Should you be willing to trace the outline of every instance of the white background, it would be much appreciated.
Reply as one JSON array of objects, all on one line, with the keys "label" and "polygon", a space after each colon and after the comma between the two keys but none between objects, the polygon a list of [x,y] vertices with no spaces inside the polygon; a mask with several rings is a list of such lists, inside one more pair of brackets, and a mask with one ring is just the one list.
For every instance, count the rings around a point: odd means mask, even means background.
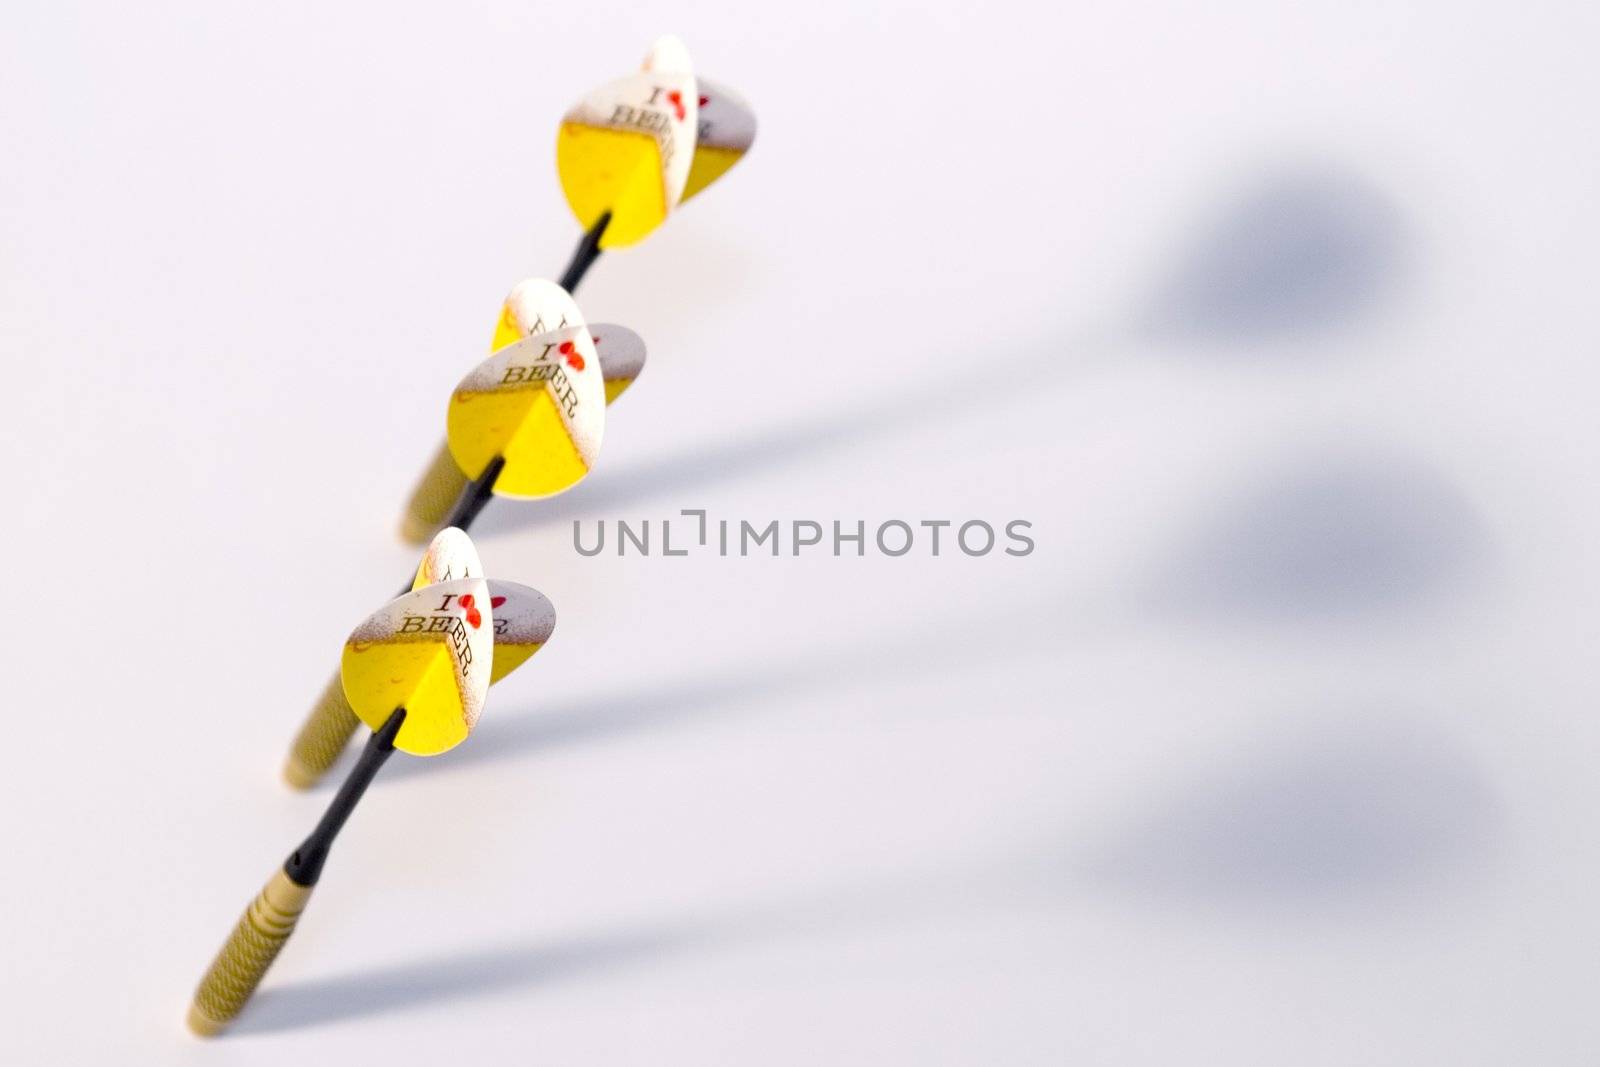
[{"label": "white background", "polygon": [[[5,736],[0,1061],[42,1063],[1594,1063],[1597,965],[1596,470],[1596,14],[1588,4],[857,4],[788,5],[28,4],[0,15],[0,343],[4,358]],[[641,247],[604,256],[578,294],[590,320],[627,322],[650,344],[648,370],[612,412],[597,473],[558,501],[492,504],[474,534],[490,572],[544,589],[561,615],[551,646],[494,693],[476,736],[430,763],[396,757],[349,825],[296,936],[229,1037],[203,1044],[181,1024],[193,985],[244,906],[329,799],[283,788],[278,765],[348,632],[416,563],[394,534],[400,503],[440,435],[448,390],[483,355],[501,296],[524,275],[558,272],[577,236],[553,175],[555,121],[585,87],[627,72],[662,31],[681,34],[703,73],[744,90],[762,122],[752,156]],[[696,507],[729,519],[1032,521],[1034,554],[649,559],[576,556],[571,520],[656,520]]]}]

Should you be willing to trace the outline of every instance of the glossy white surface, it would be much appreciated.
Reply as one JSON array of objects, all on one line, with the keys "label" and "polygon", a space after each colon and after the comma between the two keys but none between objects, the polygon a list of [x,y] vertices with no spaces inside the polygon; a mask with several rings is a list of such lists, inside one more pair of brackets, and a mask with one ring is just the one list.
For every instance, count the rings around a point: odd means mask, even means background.
[{"label": "glossy white surface", "polygon": [[[1592,1063],[1595,1045],[1600,716],[1595,715],[1597,378],[1596,9],[1577,2],[1476,10],[1456,4],[853,4],[528,4],[37,5],[0,14],[0,348],[10,380],[2,440],[6,554],[29,589],[4,612],[9,747],[0,828],[12,875],[0,881],[0,1060],[17,1064],[362,1063],[1113,1064]],[[759,114],[751,157],[640,247],[603,257],[578,295],[587,316],[639,330],[651,363],[611,413],[596,474],[555,502],[495,502],[472,533],[489,572],[545,591],[561,617],[550,647],[491,694],[479,732],[431,764],[397,756],[353,818],[298,932],[232,1035],[205,1045],[182,1029],[189,993],[241,909],[329,799],[283,788],[277,768],[349,631],[417,566],[394,532],[403,498],[441,438],[450,387],[483,356],[504,293],[525,275],[559,271],[577,237],[554,177],[555,121],[586,87],[629,72],[654,35],[672,30]],[[686,507],[745,521],[1031,520],[1034,554],[884,558],[577,555],[571,521],[668,519]]]}]

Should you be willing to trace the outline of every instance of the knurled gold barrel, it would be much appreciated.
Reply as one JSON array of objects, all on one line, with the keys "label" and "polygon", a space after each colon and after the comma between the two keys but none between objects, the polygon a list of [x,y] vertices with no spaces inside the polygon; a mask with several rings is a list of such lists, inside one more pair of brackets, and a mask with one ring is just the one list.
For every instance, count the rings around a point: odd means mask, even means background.
[{"label": "knurled gold barrel", "polygon": [[426,544],[443,525],[468,483],[466,475],[460,470],[446,445],[442,444],[433,460],[414,489],[402,518],[401,535],[408,543],[419,545]]},{"label": "knurled gold barrel", "polygon": [[246,911],[199,984],[187,1017],[189,1028],[200,1036],[213,1036],[221,1032],[238,1014],[255,990],[291,934],[311,894],[311,887],[297,885],[281,869],[276,871],[263,890]]},{"label": "knurled gold barrel", "polygon": [[295,788],[307,789],[316,783],[336,761],[359,724],[359,720],[345,696],[340,676],[336,672],[296,736],[283,769],[284,778]]}]

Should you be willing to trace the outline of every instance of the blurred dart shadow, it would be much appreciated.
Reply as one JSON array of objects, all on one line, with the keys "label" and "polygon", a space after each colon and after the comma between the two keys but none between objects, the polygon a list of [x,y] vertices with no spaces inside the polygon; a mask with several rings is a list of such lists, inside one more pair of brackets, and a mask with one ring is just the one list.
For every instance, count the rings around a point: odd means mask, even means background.
[{"label": "blurred dart shadow", "polygon": [[263,990],[232,1029],[237,1034],[266,1034],[398,1012],[431,1004],[444,1003],[510,989],[575,979],[589,972],[603,971],[672,952],[692,939],[688,931],[663,928],[572,941],[493,947]]},{"label": "blurred dart shadow", "polygon": [[[854,882],[603,935],[482,948],[264,990],[234,1028],[239,1035],[273,1033],[403,1012],[514,990],[608,977],[628,968],[791,939],[814,950],[820,941],[921,923],[938,938],[954,916],[1057,908],[1087,894],[1113,896],[1133,908],[1169,901],[1250,916],[1283,915],[1297,922],[1317,921],[1351,908],[1364,918],[1372,907],[1418,894],[1431,907],[1490,869],[1502,820],[1498,801],[1477,764],[1430,731],[1387,721],[1364,731],[1348,727],[1262,748],[1179,784],[1124,822],[1077,845],[1031,833],[1001,849],[964,851]],[[775,974],[782,953],[762,952],[760,977]],[[859,971],[860,955],[846,951],[837,965]],[[927,958],[918,954],[913,965],[925,971]]]},{"label": "blurred dart shadow", "polygon": [[1383,192],[1354,174],[1323,165],[1288,168],[1265,175],[1240,190],[1207,225],[1197,227],[1194,239],[1151,299],[1144,327],[1158,337],[1252,344],[1330,332],[1370,319],[1402,288],[1405,244],[1400,210]]},{"label": "blurred dart shadow", "polygon": [[[1242,345],[1316,336],[1370,317],[1401,288],[1405,246],[1400,211],[1378,188],[1333,165],[1305,165],[1267,172],[1242,189],[1217,218],[1204,224],[1151,300],[1104,334],[1080,331],[1044,348],[1035,340],[986,340],[1015,352],[1009,369],[1014,380],[1028,382],[1032,394],[1135,342],[1225,341]],[[500,505],[485,512],[477,527],[486,535],[564,522],[654,497],[679,494],[735,480],[829,452],[860,451],[874,440],[926,425],[952,423],[973,410],[967,395],[948,386],[950,374],[931,370],[918,382],[881,389],[856,406],[606,471],[558,497],[527,506]],[[1024,394],[998,392],[992,402]]]},{"label": "blurred dart shadow", "polygon": [[276,1033],[396,1013],[513,990],[565,983],[667,960],[797,934],[807,938],[865,929],[906,917],[905,883],[898,879],[842,893],[826,892],[767,905],[718,912],[716,916],[591,937],[477,949],[261,991],[233,1029],[237,1035]]},{"label": "blurred dart shadow", "polygon": [[[930,375],[921,382],[867,393],[867,401],[787,425],[717,441],[656,459],[632,463],[587,480],[559,496],[527,504],[503,500],[485,511],[474,528],[485,536],[566,523],[574,519],[607,513],[643,500],[677,495],[766,473],[815,457],[843,452],[865,452],[875,441],[926,425],[953,423],[971,413],[971,403],[960,390],[951,389],[946,375]],[[1070,352],[1054,351],[1016,358],[1014,369],[1039,387],[1064,377],[1076,364]]]},{"label": "blurred dart shadow", "polygon": [[1457,888],[1491,864],[1502,821],[1499,803],[1479,766],[1442,736],[1394,722],[1274,743],[1177,786],[1072,860],[1076,880],[1112,893],[1225,907],[1294,909],[1370,903],[1377,898],[1446,885]]},{"label": "blurred dart shadow", "polygon": [[1425,466],[1390,455],[1341,451],[1315,454],[1281,464],[1219,501],[1157,572],[1147,593],[1147,606],[1184,616],[1202,612],[1245,619],[1296,621],[1358,616],[1366,619],[1439,603],[1487,570],[1489,538],[1477,511],[1455,485]]},{"label": "blurred dart shadow", "polygon": [[[996,894],[991,865],[970,860],[906,870],[844,886],[828,886],[771,901],[721,908],[706,917],[689,917],[612,934],[483,948],[263,990],[233,1028],[234,1034],[269,1034],[402,1012],[518,989],[553,985],[615,974],[618,970],[789,938],[813,947],[822,938],[836,939],[893,925],[940,919],[954,912],[980,910],[1017,902],[1017,894],[1005,886]],[[771,965],[763,963],[763,975],[772,975]]]},{"label": "blurred dart shadow", "polygon": [[[473,742],[436,759],[409,759],[391,764],[377,785],[512,759],[524,753],[608,738],[644,729],[660,729],[737,714],[749,716],[763,704],[789,704],[796,695],[814,695],[818,690],[869,684],[878,680],[909,675],[925,676],[968,665],[973,657],[1026,653],[1028,626],[1037,627],[1035,612],[1001,610],[984,619],[962,616],[975,627],[963,646],[965,661],[945,655],[942,640],[949,627],[926,626],[891,639],[864,641],[817,649],[781,662],[767,661],[749,668],[714,673],[673,683],[663,681],[634,691],[591,697],[554,707],[519,714],[488,716],[476,730]],[[1052,603],[1052,618],[1065,614]]]},{"label": "blurred dart shadow", "polygon": [[[1144,611],[1165,617],[1302,626],[1408,617],[1449,602],[1488,572],[1488,536],[1475,509],[1454,486],[1424,466],[1380,454],[1335,450],[1278,466],[1226,499],[1158,566],[1140,594]],[[816,650],[754,667],[659,683],[630,692],[588,697],[536,712],[488,717],[476,742],[440,760],[405,760],[390,768],[387,781],[517,757],[521,753],[740,713],[794,696],[900,677],[935,675],[961,665],[938,653],[949,623],[926,619],[915,631]],[[1130,621],[1117,605],[1125,600],[1087,601],[1048,588],[1036,599],[996,607],[981,618],[962,615],[965,664],[1026,653],[1042,636]]]},{"label": "blurred dart shadow", "polygon": [[386,769],[385,781],[396,782],[424,775],[449,772],[510,759],[527,752],[543,751],[645,729],[677,725],[733,713],[737,708],[773,697],[784,689],[787,671],[780,676],[751,672],[700,678],[612,695],[584,699],[540,711],[486,718],[476,732],[472,743],[439,758],[398,760]]}]

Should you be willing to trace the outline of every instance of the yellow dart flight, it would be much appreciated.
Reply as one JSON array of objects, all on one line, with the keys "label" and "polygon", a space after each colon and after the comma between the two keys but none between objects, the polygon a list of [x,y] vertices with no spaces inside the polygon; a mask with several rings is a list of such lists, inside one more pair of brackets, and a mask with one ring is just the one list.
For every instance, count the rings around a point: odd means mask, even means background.
[{"label": "yellow dart flight", "polygon": [[585,320],[573,297],[555,282],[536,277],[526,279],[515,286],[504,300],[491,343],[491,354],[526,337],[560,329],[585,325]]},{"label": "yellow dart flight", "polygon": [[699,82],[699,117],[697,134],[691,166],[680,201],[687,201],[719,178],[740,161],[753,145],[756,131],[756,119],[750,106],[734,91],[702,78]]},{"label": "yellow dart flight", "polygon": [[[539,591],[517,583],[494,579],[487,579],[488,601],[492,616],[493,657],[489,684],[494,685],[524,663],[548,641],[554,630],[556,618],[552,603]],[[422,559],[413,584],[413,591],[456,579],[482,577],[483,571],[475,547],[466,532],[451,526],[436,535]]]},{"label": "yellow dart flight", "polygon": [[[536,653],[554,632],[555,612],[549,600],[536,590],[510,582],[488,580],[488,602],[492,623],[492,663],[489,684],[497,683]],[[341,675],[335,675],[297,734],[284,768],[284,777],[297,788],[309,788],[331,767],[361,721],[350,705]],[[442,582],[483,578],[483,568],[471,539],[461,530],[452,526],[438,533],[425,551],[412,582],[412,591],[423,590]]]},{"label": "yellow dart flight", "polygon": [[439,532],[431,541],[419,564],[412,585],[413,591],[438,583],[458,579],[483,577],[483,569],[474,545],[466,533],[458,528],[450,527]]},{"label": "yellow dart flight", "polygon": [[[556,283],[535,277],[518,284],[503,302],[491,340],[491,354],[526,337],[566,327],[582,326],[586,323],[573,298]],[[414,544],[423,543],[439,529],[469,482],[450,453],[448,444],[443,445],[414,488],[401,521],[402,538]],[[638,335],[624,327],[606,324],[590,326],[590,338],[599,360],[606,405],[614,401],[636,380],[645,363],[645,347]]]},{"label": "yellow dart flight", "polygon": [[[584,326],[585,321],[573,298],[556,283],[540,278],[530,278],[518,284],[505,299],[491,343],[491,354],[527,337],[571,326]],[[620,325],[590,325],[590,337],[598,357],[608,405],[624,392],[642,370],[645,354],[643,342],[634,332]],[[608,337],[612,338],[610,344],[601,344]]]},{"label": "yellow dart flight", "polygon": [[[586,325],[574,299],[556,283],[540,278],[530,278],[518,284],[505,299],[491,343],[491,354],[527,337],[566,327]],[[595,324],[590,327],[590,336],[598,357],[608,405],[624,392],[642,371],[645,355],[643,341],[632,331],[620,326]],[[609,345],[601,343],[608,337],[612,338]]]},{"label": "yellow dart flight", "polygon": [[390,602],[356,628],[346,642],[341,663],[342,684],[348,703],[362,722],[378,731],[398,708],[406,709],[405,719],[394,739],[394,748],[416,755],[431,755],[446,751],[464,740],[476,724],[486,696],[492,665],[493,612],[487,582],[480,577],[441,582],[413,591]]},{"label": "yellow dart flight", "polygon": [[470,479],[478,479],[497,457],[505,462],[492,487],[494,494],[533,499],[565,491],[587,475],[598,455],[604,431],[605,389],[595,344],[588,328],[577,325],[529,337],[505,347],[466,376],[452,395],[447,418],[447,440],[456,464]]},{"label": "yellow dart flight", "polygon": [[539,651],[554,633],[556,617],[552,603],[538,590],[509,581],[490,579],[487,586],[494,615],[493,658],[490,685],[496,684]]},{"label": "yellow dart flight", "polygon": [[748,106],[729,90],[697,81],[687,49],[677,38],[669,36],[656,41],[639,72],[596,89],[566,113],[557,135],[557,168],[564,193],[581,226],[588,232],[609,215],[597,246],[606,249],[634,244],[659,226],[682,201],[699,192],[733,166],[753,144],[756,122]]}]

